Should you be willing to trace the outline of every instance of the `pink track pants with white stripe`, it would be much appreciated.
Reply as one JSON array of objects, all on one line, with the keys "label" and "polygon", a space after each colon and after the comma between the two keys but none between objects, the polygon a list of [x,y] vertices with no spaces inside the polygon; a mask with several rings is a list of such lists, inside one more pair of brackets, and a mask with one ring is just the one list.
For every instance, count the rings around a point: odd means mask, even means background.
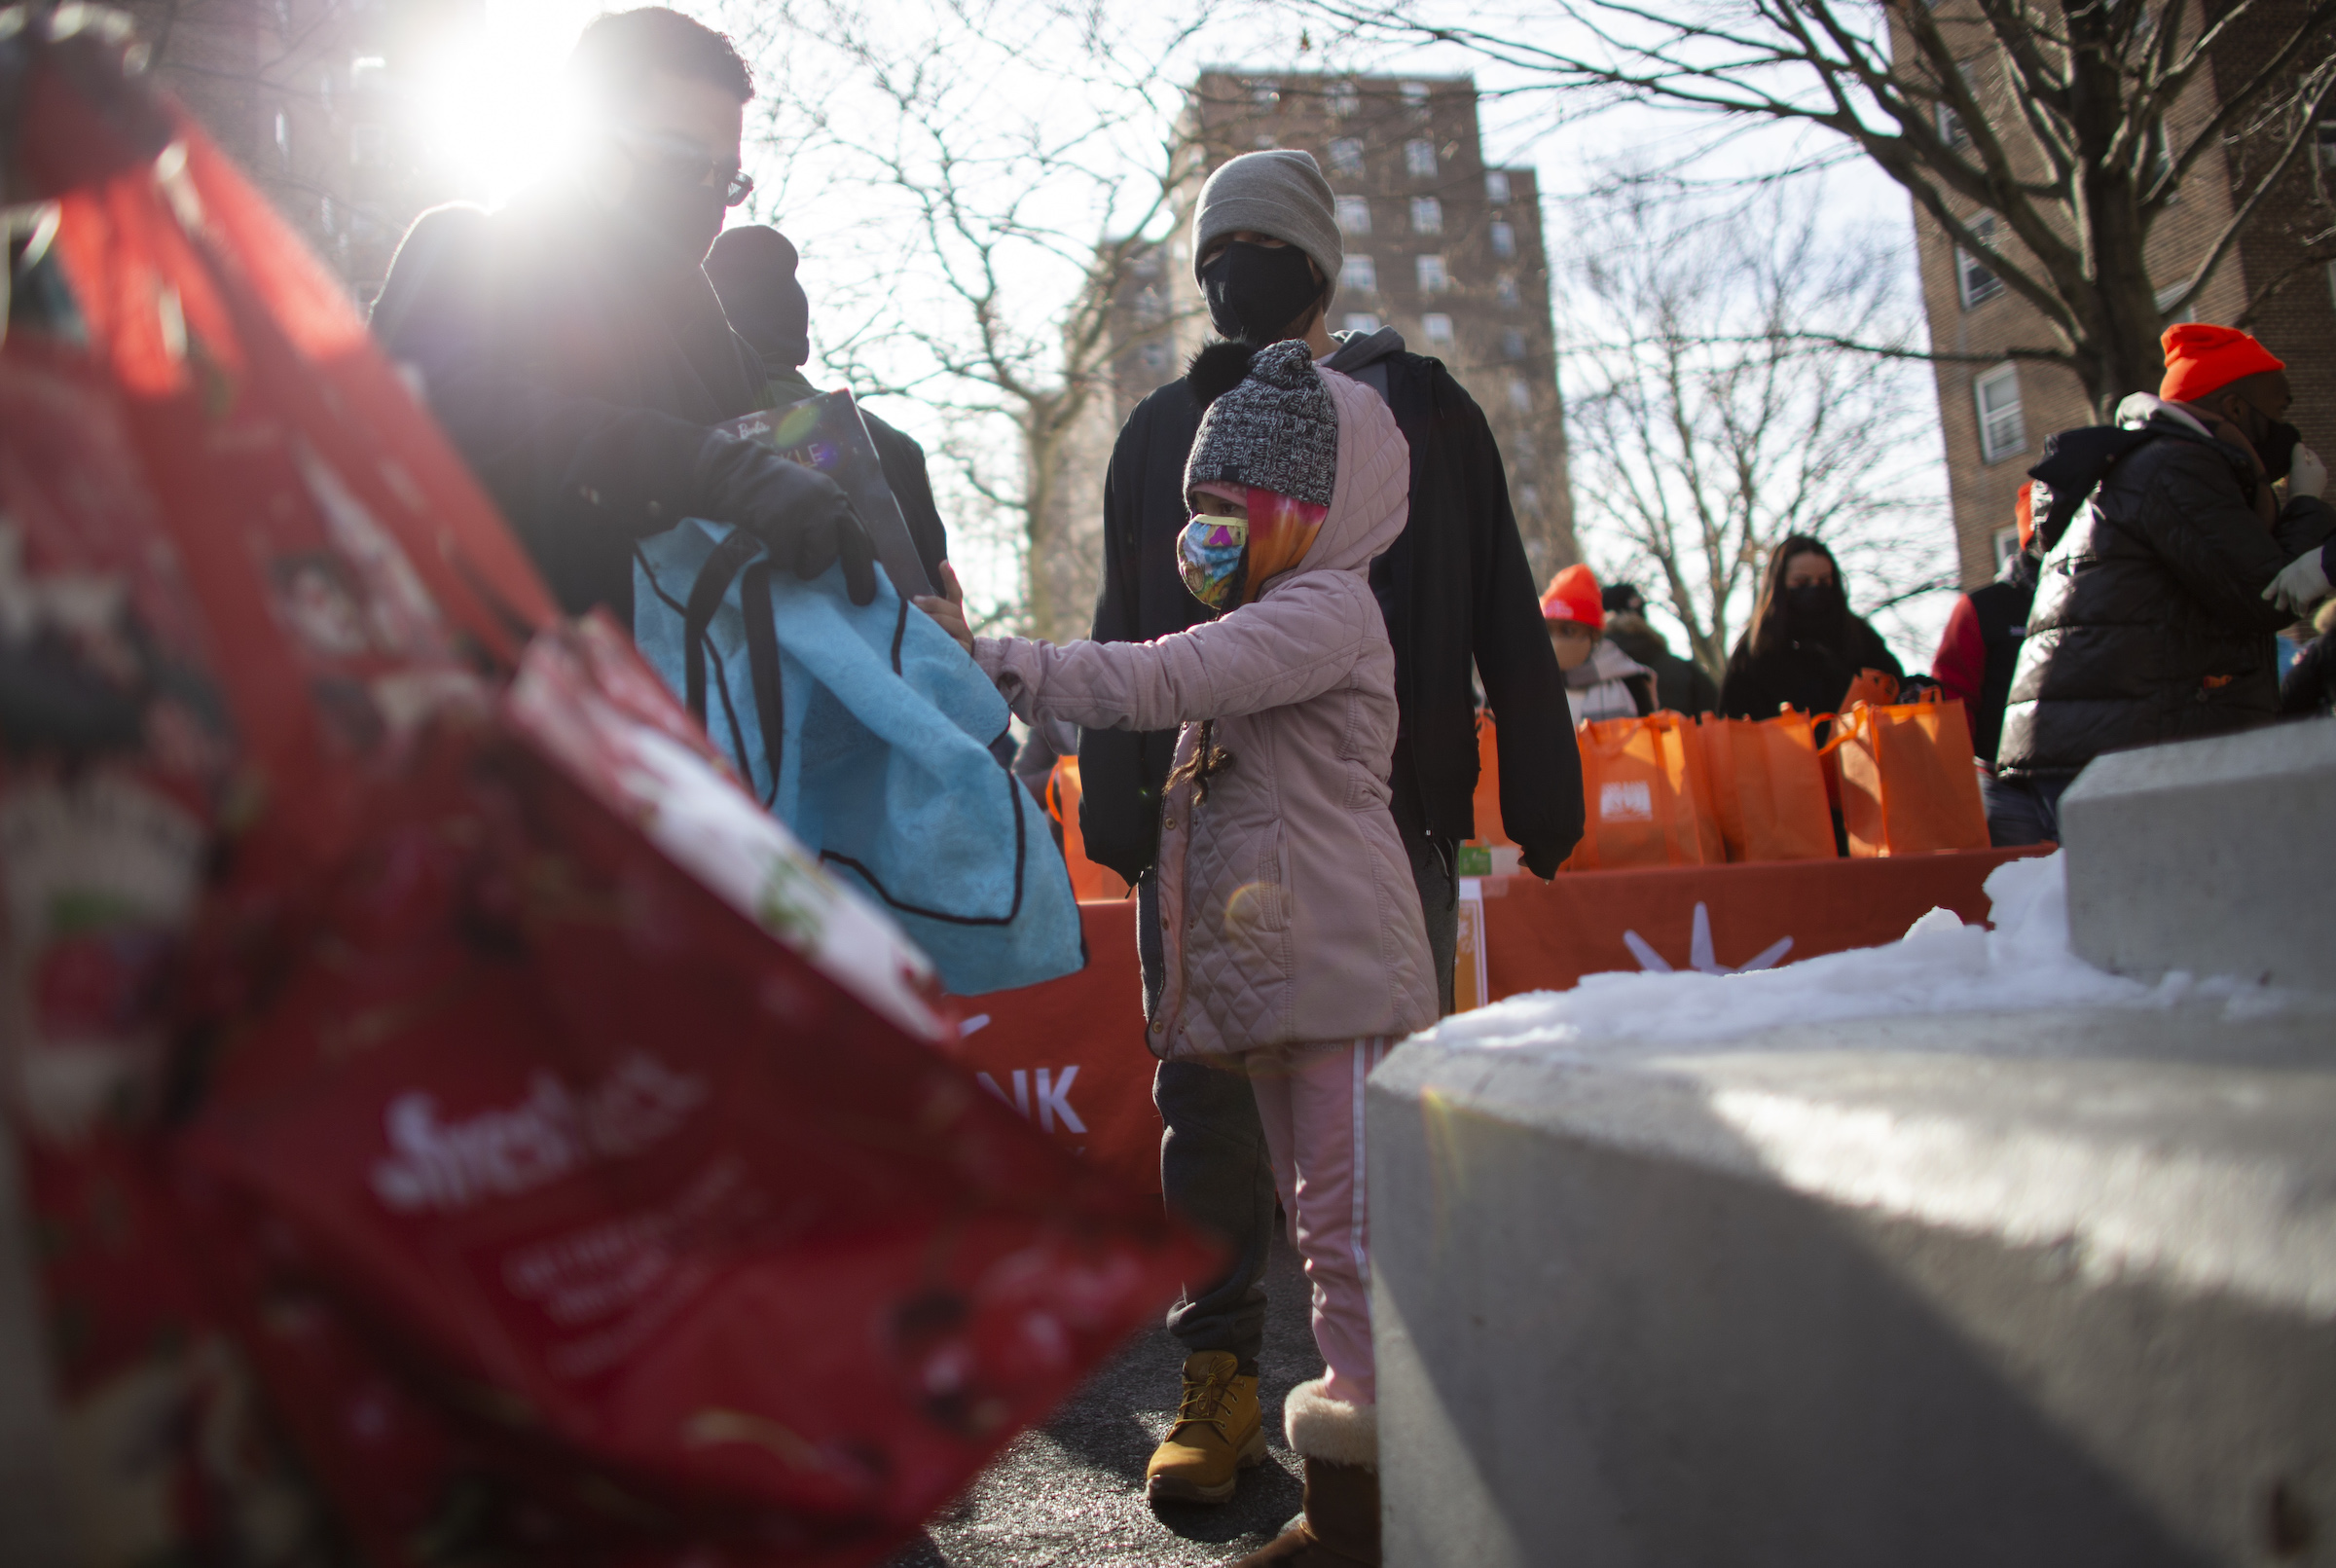
[{"label": "pink track pants with white stripe", "polygon": [[1311,1287],[1313,1333],[1329,1371],[1322,1392],[1332,1400],[1365,1405],[1375,1404],[1375,1369],[1371,1333],[1364,1083],[1391,1046],[1384,1038],[1302,1046],[1268,1061],[1252,1060],[1249,1070],[1280,1198],[1291,1222]]}]

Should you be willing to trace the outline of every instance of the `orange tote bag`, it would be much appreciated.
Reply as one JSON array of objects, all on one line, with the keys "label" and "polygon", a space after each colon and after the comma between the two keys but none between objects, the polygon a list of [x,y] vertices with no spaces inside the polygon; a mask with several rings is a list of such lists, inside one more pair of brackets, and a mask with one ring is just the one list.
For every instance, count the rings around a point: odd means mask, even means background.
[{"label": "orange tote bag", "polygon": [[1748,720],[1703,715],[1697,730],[1716,817],[1730,861],[1747,862],[1835,858],[1837,854],[1825,781],[1810,716],[1788,710],[1773,719]]},{"label": "orange tote bag", "polygon": [[1673,712],[1588,722],[1577,729],[1585,790],[1586,818],[1584,836],[1563,870],[1722,863],[1727,855],[1691,721]]},{"label": "orange tote bag", "polygon": [[1988,848],[1989,839],[1977,773],[1971,762],[1972,740],[1962,703],[1928,701],[1908,705],[1856,707],[1837,717],[1834,745],[1841,762],[1843,819],[1852,858]]},{"label": "orange tote bag", "polygon": [[1089,859],[1084,854],[1079,813],[1082,790],[1078,762],[1076,756],[1059,757],[1046,782],[1044,804],[1049,815],[1061,829],[1063,854],[1075,895],[1080,901],[1117,899],[1126,896],[1130,887],[1117,873]]}]

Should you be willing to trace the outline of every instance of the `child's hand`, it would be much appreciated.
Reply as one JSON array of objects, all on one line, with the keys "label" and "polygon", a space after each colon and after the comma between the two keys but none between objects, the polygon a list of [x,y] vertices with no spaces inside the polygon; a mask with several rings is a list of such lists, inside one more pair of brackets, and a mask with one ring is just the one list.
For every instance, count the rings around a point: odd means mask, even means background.
[{"label": "child's hand", "polygon": [[974,640],[964,612],[964,597],[962,588],[952,566],[945,561],[939,565],[945,596],[915,596],[911,602],[946,631],[970,654],[973,649]]}]

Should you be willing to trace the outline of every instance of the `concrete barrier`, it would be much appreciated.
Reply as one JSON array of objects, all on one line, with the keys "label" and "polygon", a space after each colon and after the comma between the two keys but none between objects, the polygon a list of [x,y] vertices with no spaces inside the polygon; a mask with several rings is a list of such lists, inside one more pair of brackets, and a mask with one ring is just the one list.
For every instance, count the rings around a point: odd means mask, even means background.
[{"label": "concrete barrier", "polygon": [[1392,1568],[1979,1568],[2336,1562],[2336,1009],[2236,1018],[2221,1001],[2166,1009],[1883,1020],[1828,1025],[1697,1048],[1600,1045],[1594,1056],[1405,1044],[1370,1080],[1369,1147],[1387,1559]]},{"label": "concrete barrier", "polygon": [[2336,886],[2336,723],[2317,719],[2225,737],[2112,754],[2092,763],[2062,799],[2061,821],[2067,857],[2071,945],[2079,955],[2101,968],[2152,979],[2172,969],[2246,976],[2276,984],[2336,990],[2336,919],[2329,918],[2328,897]]}]

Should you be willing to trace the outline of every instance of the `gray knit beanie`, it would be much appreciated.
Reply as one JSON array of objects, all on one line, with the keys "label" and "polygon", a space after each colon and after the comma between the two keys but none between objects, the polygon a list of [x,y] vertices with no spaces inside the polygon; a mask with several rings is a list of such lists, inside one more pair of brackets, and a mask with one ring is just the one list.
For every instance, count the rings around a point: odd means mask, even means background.
[{"label": "gray knit beanie", "polygon": [[1239,155],[1219,167],[1204,184],[1195,206],[1192,262],[1195,282],[1199,282],[1202,258],[1214,240],[1236,231],[1256,231],[1299,247],[1319,266],[1331,293],[1334,293],[1343,265],[1343,244],[1335,219],[1333,194],[1311,154],[1296,149],[1274,149]]},{"label": "gray knit beanie", "polygon": [[[1328,508],[1336,478],[1337,419],[1335,408],[1303,340],[1290,340],[1254,352],[1240,381],[1208,403],[1188,458],[1184,481],[1187,498],[1197,485],[1213,483],[1259,488]],[[1215,345],[1204,355],[1248,354],[1241,345]],[[1208,372],[1196,361],[1193,379],[1199,382]]]}]

